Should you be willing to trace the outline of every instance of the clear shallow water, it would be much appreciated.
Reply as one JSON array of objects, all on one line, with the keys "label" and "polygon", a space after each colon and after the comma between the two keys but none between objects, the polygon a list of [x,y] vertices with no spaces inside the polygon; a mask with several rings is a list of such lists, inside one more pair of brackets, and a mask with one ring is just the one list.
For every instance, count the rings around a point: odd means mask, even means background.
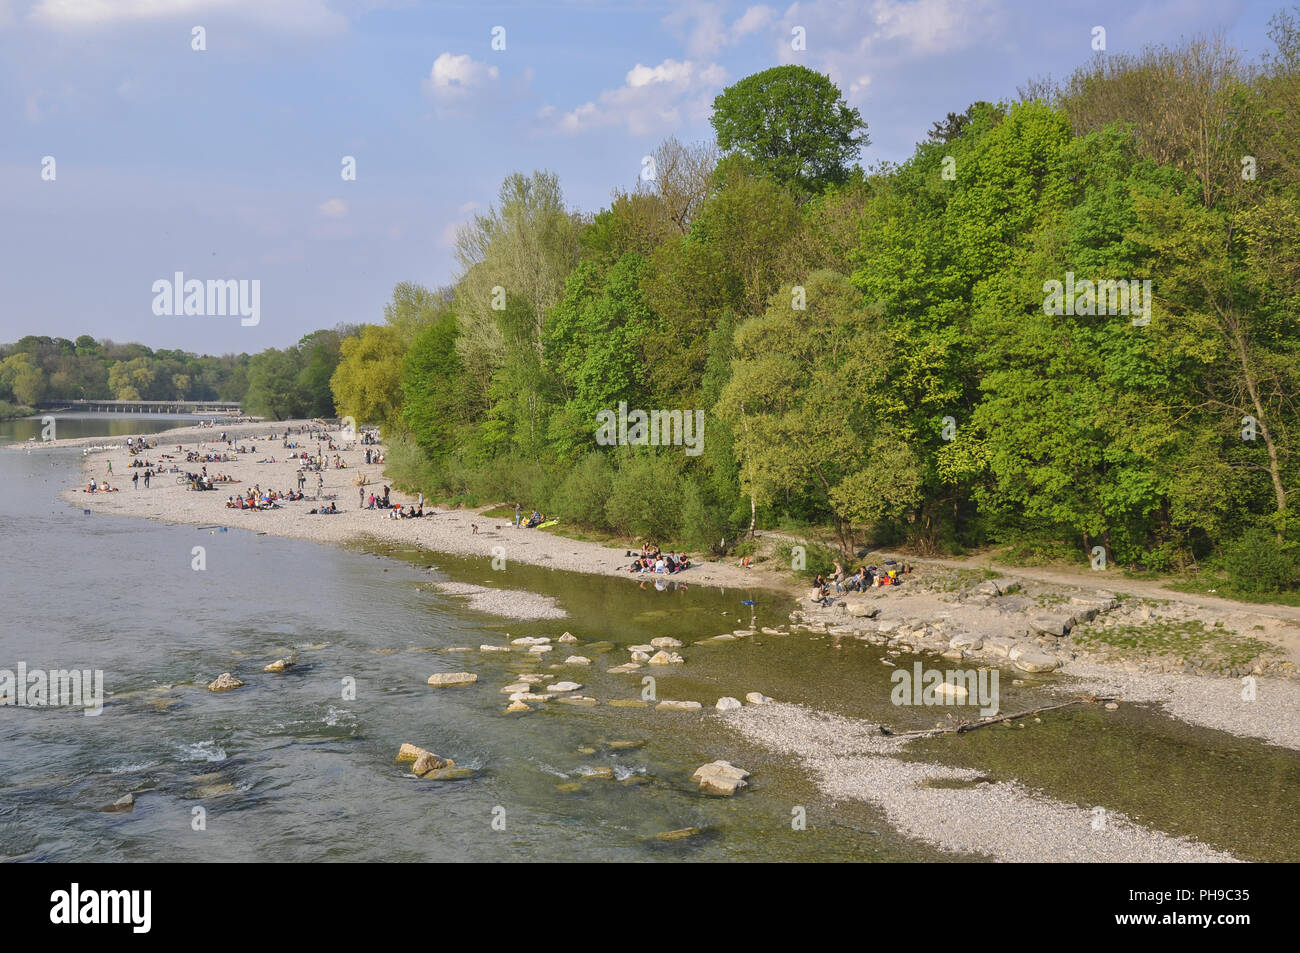
[{"label": "clear shallow water", "polygon": [[[8,618],[0,631],[0,667],[102,668],[111,700],[99,718],[65,710],[0,707],[0,858],[35,860],[955,860],[893,833],[867,804],[828,804],[799,772],[773,755],[739,743],[709,715],[555,704],[528,716],[506,715],[499,688],[527,670],[581,682],[598,699],[640,697],[642,675],[656,675],[658,697],[712,701],[753,691],[909,727],[932,723],[934,710],[901,712],[889,704],[888,671],[871,646],[792,634],[703,647],[692,641],[744,626],[782,623],[791,607],[770,595],[694,587],[660,592],[628,582],[515,565],[499,574],[480,561],[360,544],[351,551],[255,534],[89,515],[56,499],[62,488],[77,482],[77,453],[0,452],[0,587]],[[1180,724],[1127,705],[1104,722],[1093,712],[1054,713],[1033,730],[989,731],[927,743],[924,756],[1024,779],[1067,801],[1107,806],[1244,856],[1295,858],[1297,755]],[[447,578],[549,593],[571,612],[564,621],[518,624],[465,611],[458,599],[428,590],[431,582]],[[444,652],[521,635],[558,635],[567,629],[583,640],[573,651],[594,658],[592,667],[555,670],[520,655]],[[663,634],[685,641],[685,667],[618,676],[604,670],[627,659],[625,647]],[[723,757],[754,771],[753,786],[732,800],[701,796],[688,779],[697,765]],[[392,758],[406,740],[476,770],[467,781],[419,781]],[[424,684],[430,672],[477,671],[477,686],[434,689]],[[1032,685],[1012,690],[1006,678],[1003,707],[1015,710],[1038,701]],[[234,693],[208,693],[203,686],[226,670],[248,683]],[[261,671],[267,661],[297,650],[299,665],[280,676]],[[697,838],[663,844],[653,835],[688,826],[704,830]],[[76,423],[132,435],[146,421]],[[130,814],[98,810],[129,791],[138,797]],[[806,807],[808,831],[791,830],[791,809]],[[206,572],[190,569],[195,545],[206,547]],[[615,779],[579,781],[583,772],[608,767]],[[643,740],[641,748],[614,753],[605,742]],[[356,701],[341,697],[344,678],[356,679]],[[207,830],[190,827],[195,807],[206,811]],[[23,431],[0,423],[0,440]],[[1241,826],[1272,833],[1240,837]]]}]

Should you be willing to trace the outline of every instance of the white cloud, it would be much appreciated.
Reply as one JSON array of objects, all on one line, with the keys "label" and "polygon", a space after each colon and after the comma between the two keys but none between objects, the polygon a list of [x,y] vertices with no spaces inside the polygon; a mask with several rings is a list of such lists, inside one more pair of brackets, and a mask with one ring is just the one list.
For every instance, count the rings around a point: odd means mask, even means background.
[{"label": "white cloud", "polygon": [[554,107],[545,107],[537,116],[572,134],[596,127],[624,125],[632,135],[646,135],[659,129],[675,127],[687,122],[702,120],[709,115],[713,97],[726,79],[726,71],[718,64],[698,64],[690,60],[678,61],[670,58],[655,66],[636,65],[626,73],[624,86],[602,92],[596,100],[582,104],[553,121]]},{"label": "white cloud", "polygon": [[[1003,0],[870,0],[808,0],[792,4],[781,18],[775,41],[775,52],[782,63],[800,63],[827,73],[847,94],[849,101],[860,100],[871,86],[871,75],[862,71],[863,62],[898,68],[923,60],[952,55],[983,43],[1003,29]],[[797,25],[806,29],[808,50],[799,53],[791,48],[791,29]]]},{"label": "white cloud", "polygon": [[348,207],[345,201],[339,198],[332,198],[318,206],[318,210],[323,217],[330,218],[343,218],[347,213]]},{"label": "white cloud", "polygon": [[498,68],[476,60],[467,54],[456,55],[445,51],[435,59],[426,83],[426,89],[434,98],[444,102],[462,99],[473,90],[494,82],[500,77]]},{"label": "white cloud", "polygon": [[663,18],[663,24],[683,40],[687,54],[696,58],[711,58],[721,53],[725,47],[733,45],[774,21],[778,11],[762,4],[749,6],[728,28],[725,13],[727,4],[719,2],[683,4]]},{"label": "white cloud", "polygon": [[338,32],[347,29],[347,18],[329,8],[325,0],[164,0],[38,0],[28,16],[32,22],[57,30],[98,28],[123,23],[133,23],[185,18],[230,16],[289,31],[307,33]]}]

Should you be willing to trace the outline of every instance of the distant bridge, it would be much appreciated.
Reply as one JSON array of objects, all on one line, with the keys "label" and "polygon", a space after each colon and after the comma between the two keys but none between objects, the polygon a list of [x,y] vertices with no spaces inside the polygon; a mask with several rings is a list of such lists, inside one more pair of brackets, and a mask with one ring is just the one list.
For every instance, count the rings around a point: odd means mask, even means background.
[{"label": "distant bridge", "polygon": [[187,413],[204,414],[241,415],[241,402],[171,400],[167,401],[139,401],[104,399],[92,400],[79,400],[45,401],[38,403],[37,409],[49,411],[71,411],[126,414],[134,413],[181,414]]}]

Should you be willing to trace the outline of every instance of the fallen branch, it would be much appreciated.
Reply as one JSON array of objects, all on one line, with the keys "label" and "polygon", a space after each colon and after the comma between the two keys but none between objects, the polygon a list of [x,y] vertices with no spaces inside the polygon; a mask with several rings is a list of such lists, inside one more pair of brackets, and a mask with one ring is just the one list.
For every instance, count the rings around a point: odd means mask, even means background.
[{"label": "fallen branch", "polygon": [[948,727],[902,732],[894,732],[884,725],[880,726],[881,734],[893,737],[921,737],[949,733],[965,733],[988,726],[1037,714],[1043,712],[1060,709],[1079,704],[1116,701],[1112,698],[1090,695],[1079,697],[1067,702],[1044,706],[1016,713],[1009,714],[976,722],[962,722]]}]

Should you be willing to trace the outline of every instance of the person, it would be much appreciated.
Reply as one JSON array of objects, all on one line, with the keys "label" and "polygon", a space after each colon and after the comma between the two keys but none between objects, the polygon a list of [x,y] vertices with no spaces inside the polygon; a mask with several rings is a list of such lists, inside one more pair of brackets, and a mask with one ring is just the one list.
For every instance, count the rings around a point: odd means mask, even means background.
[{"label": "person", "polygon": [[317,487],[317,491],[316,495],[319,499],[319,497],[323,489],[323,475],[318,472]]},{"label": "person", "polygon": [[833,570],[832,579],[837,595],[842,593],[841,583],[844,577],[844,570],[839,560],[837,558],[833,563]]},{"label": "person", "polygon": [[364,508],[365,500],[365,491],[364,486],[359,486],[359,506]]},{"label": "person", "polygon": [[150,483],[152,472],[151,468],[146,470],[144,477],[144,484],[146,490],[150,487]]},{"label": "person", "polygon": [[112,475],[112,461],[108,459],[107,464],[107,473]]},{"label": "person", "polygon": [[133,489],[139,489],[139,473],[137,472],[132,474]]},{"label": "person", "polygon": [[520,503],[516,502],[514,505],[514,524],[515,528],[519,528],[522,517],[522,511]]}]

